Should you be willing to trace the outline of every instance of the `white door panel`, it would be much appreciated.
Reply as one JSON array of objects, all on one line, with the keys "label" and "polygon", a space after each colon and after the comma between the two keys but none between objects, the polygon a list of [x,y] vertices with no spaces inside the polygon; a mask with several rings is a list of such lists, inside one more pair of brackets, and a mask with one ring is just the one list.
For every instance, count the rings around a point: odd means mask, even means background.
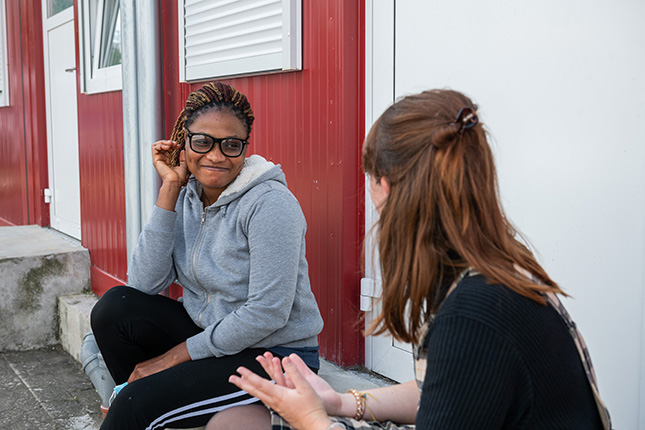
[{"label": "white door panel", "polygon": [[47,79],[46,89],[48,129],[49,173],[50,188],[52,192],[52,199],[50,205],[50,221],[53,228],[78,239],[81,237],[80,220],[80,196],[78,142],[74,26],[73,7],[50,18],[45,18],[45,67]]},{"label": "white door panel", "polygon": [[[573,298],[564,301],[587,341],[595,366],[601,392],[609,408],[616,428],[645,428],[645,263],[645,126],[645,50],[644,3],[594,0],[528,2],[464,0],[460,2],[392,1],[371,0],[367,4],[367,55],[393,55],[391,99],[430,88],[453,88],[471,95],[482,109],[480,117],[491,132],[491,141],[496,157],[502,200],[509,216],[535,248],[539,261]],[[377,101],[389,92],[386,84],[373,85],[388,65],[366,60],[367,83],[366,96],[367,128],[378,115]],[[372,10],[390,8],[389,23]],[[390,41],[382,38],[394,27]],[[375,355],[374,362],[388,355]]]}]

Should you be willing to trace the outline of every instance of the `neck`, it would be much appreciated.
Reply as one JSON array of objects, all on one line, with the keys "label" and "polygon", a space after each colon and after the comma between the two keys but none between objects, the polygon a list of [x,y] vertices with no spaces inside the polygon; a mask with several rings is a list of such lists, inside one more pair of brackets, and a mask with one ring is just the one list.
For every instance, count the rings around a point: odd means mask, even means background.
[{"label": "neck", "polygon": [[207,194],[205,190],[202,190],[202,193],[200,198],[205,207],[211,205],[215,202],[216,202],[221,192],[214,195],[215,194],[208,193]]}]

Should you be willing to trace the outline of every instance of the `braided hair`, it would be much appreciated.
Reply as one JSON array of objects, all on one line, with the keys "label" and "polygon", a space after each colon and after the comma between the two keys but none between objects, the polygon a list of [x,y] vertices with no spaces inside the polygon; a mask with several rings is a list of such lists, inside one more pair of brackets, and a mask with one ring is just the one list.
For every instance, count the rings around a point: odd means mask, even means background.
[{"label": "braided hair", "polygon": [[[181,143],[185,142],[185,128],[192,124],[198,116],[208,111],[213,110],[220,111],[225,110],[230,112],[236,116],[242,123],[245,127],[247,134],[250,134],[254,118],[253,112],[246,96],[231,86],[227,84],[219,82],[211,82],[194,91],[189,95],[184,108],[178,117],[174,125],[170,140]],[[172,152],[171,165],[175,166],[179,164],[179,154],[184,145]]]}]

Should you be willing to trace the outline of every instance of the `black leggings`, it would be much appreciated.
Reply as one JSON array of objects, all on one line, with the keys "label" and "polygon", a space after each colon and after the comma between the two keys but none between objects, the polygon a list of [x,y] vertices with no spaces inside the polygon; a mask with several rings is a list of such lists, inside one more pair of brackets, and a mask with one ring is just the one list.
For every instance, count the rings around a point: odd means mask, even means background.
[{"label": "black leggings", "polygon": [[[100,429],[131,430],[174,428],[188,428],[204,426],[215,413],[230,407],[254,403],[259,401],[227,381],[239,366],[244,366],[264,377],[268,377],[255,358],[267,350],[261,349],[247,349],[235,355],[218,358],[214,357],[186,362],[129,384],[116,396]],[[106,364],[117,385],[127,381],[136,364],[162,354],[194,335],[202,331],[191,319],[180,302],[160,295],[148,295],[132,288],[120,286],[111,289],[98,301],[91,313],[92,329]]]}]

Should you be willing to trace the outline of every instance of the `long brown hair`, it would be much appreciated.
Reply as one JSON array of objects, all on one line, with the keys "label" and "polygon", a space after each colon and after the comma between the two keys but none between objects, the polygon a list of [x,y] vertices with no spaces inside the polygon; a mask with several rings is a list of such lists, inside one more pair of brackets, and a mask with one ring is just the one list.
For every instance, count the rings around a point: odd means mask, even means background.
[{"label": "long brown hair", "polygon": [[[468,97],[453,90],[433,90],[405,97],[387,109],[372,127],[364,143],[362,159],[364,171],[376,179],[384,178],[389,182],[390,191],[377,223],[378,243],[383,289],[382,312],[368,330],[368,334],[380,334],[388,330],[396,339],[408,342],[417,342],[422,324],[438,309],[447,285],[465,268],[473,267],[491,283],[502,284],[522,295],[544,304],[541,292],[551,291],[564,294],[538,263],[529,249],[517,239],[518,233],[505,216],[499,200],[497,178],[492,152],[482,122],[476,122],[476,107]],[[518,274],[516,266],[531,273],[540,281],[535,282]],[[474,114],[466,118],[457,118],[462,108]]]}]

